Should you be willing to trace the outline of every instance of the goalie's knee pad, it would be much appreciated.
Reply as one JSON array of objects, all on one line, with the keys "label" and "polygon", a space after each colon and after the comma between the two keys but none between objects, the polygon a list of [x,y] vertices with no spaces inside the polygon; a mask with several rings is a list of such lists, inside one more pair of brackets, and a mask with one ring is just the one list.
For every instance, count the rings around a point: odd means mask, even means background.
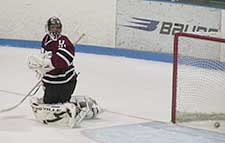
[{"label": "goalie's knee pad", "polygon": [[67,127],[73,127],[79,125],[82,120],[86,114],[86,113],[84,110],[81,114],[81,112],[73,103],[55,104],[44,104],[42,99],[41,99],[34,97],[31,101],[31,106],[34,113],[34,115],[36,118],[36,119],[45,124],[60,126]]},{"label": "goalie's knee pad", "polygon": [[90,97],[82,96],[72,96],[71,98],[71,102],[75,103],[77,106],[79,108],[84,109],[82,108],[87,108],[87,113],[85,117],[85,119],[89,119],[96,118],[99,114],[103,112],[102,108],[98,105],[96,101]]}]

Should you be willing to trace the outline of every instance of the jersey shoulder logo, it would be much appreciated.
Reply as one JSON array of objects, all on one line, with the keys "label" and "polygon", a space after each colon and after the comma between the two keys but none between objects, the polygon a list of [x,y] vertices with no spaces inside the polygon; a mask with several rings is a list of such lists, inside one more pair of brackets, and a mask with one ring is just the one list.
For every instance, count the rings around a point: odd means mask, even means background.
[{"label": "jersey shoulder logo", "polygon": [[59,40],[58,43],[58,48],[66,48],[65,40]]}]

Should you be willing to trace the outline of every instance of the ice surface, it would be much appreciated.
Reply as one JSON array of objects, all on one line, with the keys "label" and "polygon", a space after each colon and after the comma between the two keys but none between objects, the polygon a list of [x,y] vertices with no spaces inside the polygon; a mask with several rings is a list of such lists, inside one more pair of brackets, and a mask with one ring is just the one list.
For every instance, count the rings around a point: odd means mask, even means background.
[{"label": "ice surface", "polygon": [[98,129],[92,130],[94,129],[88,129],[82,132],[94,140],[102,142],[113,143],[164,143],[162,142],[171,143],[176,143],[180,142],[185,143],[224,143],[225,139],[225,134],[222,134],[199,129],[189,128],[172,124],[168,124],[159,122],[152,122],[148,123],[142,123],[129,125],[125,125],[103,128]]},{"label": "ice surface", "polygon": [[[69,129],[52,127],[41,124],[35,120],[29,105],[29,100],[27,100],[20,106],[13,111],[0,114],[0,136],[1,142],[3,141],[9,143],[47,143],[51,142],[58,143],[72,143],[76,142],[83,143],[94,143],[99,141],[93,140],[84,134],[85,130],[124,125],[130,125],[139,123],[150,122],[153,120],[168,122],[170,121],[172,72],[172,64],[166,63],[132,59],[121,57],[103,56],[88,54],[76,53],[75,63],[77,71],[81,72],[79,77],[75,95],[86,95],[95,98],[107,111],[99,117],[99,119],[85,121],[82,123],[80,128]],[[0,109],[6,108],[19,102],[23,96],[23,95],[27,93],[37,81],[34,73],[27,68],[27,63],[26,59],[28,55],[40,52],[36,49],[31,49],[7,47],[0,47],[0,104]],[[43,92],[40,90],[37,94],[37,96],[42,96]],[[165,139],[161,141],[165,143]]]}]

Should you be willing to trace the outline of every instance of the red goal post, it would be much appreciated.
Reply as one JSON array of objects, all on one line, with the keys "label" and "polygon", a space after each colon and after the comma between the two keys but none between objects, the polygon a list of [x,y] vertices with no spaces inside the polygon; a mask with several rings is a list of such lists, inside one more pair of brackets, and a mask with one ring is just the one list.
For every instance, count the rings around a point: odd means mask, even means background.
[{"label": "red goal post", "polygon": [[[214,34],[190,33],[176,33],[174,36],[173,66],[172,93],[172,101],[171,120],[173,123],[180,122],[200,120],[225,120],[225,89],[222,84],[223,82],[225,86],[225,58],[221,58],[221,54],[225,56],[225,39],[220,36],[216,36]],[[220,94],[218,96],[215,95],[215,98],[220,98],[215,100],[219,104],[214,106],[222,106],[220,107],[214,107],[207,109],[207,103],[209,107],[214,104],[210,102],[214,102],[210,88],[215,88],[215,94]],[[218,78],[221,76],[222,79],[223,80],[216,79],[211,75],[218,74]],[[221,83],[221,89],[215,82],[218,80],[219,85]],[[210,85],[211,84],[216,84],[216,86]],[[223,100],[221,104],[219,100]],[[221,94],[224,90],[224,95]],[[220,75],[224,75],[224,78]],[[221,105],[224,103],[224,106]],[[209,111],[205,111],[205,109]]]}]

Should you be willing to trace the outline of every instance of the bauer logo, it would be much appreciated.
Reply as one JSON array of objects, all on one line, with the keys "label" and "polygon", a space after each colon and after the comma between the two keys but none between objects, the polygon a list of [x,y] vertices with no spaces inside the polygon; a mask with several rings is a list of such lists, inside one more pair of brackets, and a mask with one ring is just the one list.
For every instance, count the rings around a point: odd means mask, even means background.
[{"label": "bauer logo", "polygon": [[159,34],[172,35],[179,32],[216,32],[220,31],[218,29],[205,26],[195,25],[179,23],[175,22],[159,21],[149,19],[139,18],[134,17],[133,16],[132,21],[129,21],[130,25],[123,25],[123,26],[136,29],[145,31],[152,32],[156,30],[160,31],[159,32]]},{"label": "bauer logo", "polygon": [[159,21],[152,20],[148,19],[139,18],[133,17],[132,20],[134,20],[129,22],[135,25],[123,25],[123,26],[131,28],[133,28],[146,31],[152,31],[156,30],[159,23]]}]

